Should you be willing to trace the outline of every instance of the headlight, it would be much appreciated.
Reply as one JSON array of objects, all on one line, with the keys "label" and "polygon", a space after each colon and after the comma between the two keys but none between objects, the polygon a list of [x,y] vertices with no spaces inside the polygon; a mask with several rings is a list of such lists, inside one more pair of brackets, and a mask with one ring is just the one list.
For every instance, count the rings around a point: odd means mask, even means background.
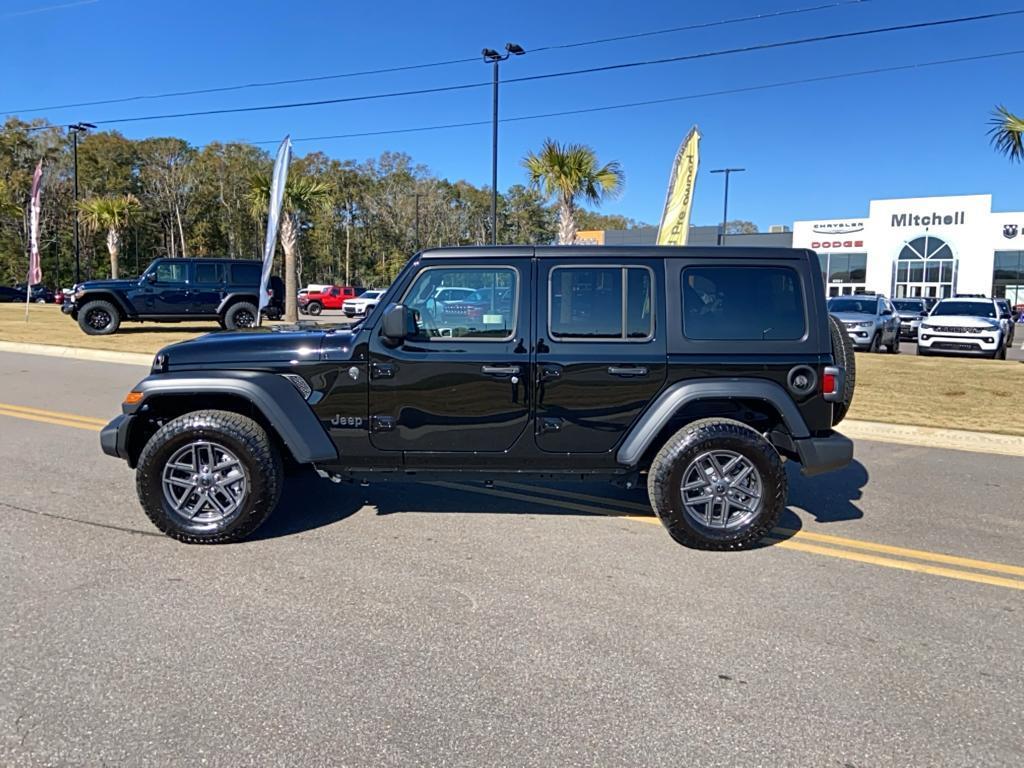
[{"label": "headlight", "polygon": [[861,328],[872,328],[876,323],[869,321],[867,322],[861,322],[856,324],[856,327]]},{"label": "headlight", "polygon": [[920,327],[922,329],[932,329],[936,327],[936,326],[923,322],[921,322]]},{"label": "headlight", "polygon": [[81,298],[85,293],[84,289],[78,288],[76,288],[74,292],[74,297],[77,299]]}]

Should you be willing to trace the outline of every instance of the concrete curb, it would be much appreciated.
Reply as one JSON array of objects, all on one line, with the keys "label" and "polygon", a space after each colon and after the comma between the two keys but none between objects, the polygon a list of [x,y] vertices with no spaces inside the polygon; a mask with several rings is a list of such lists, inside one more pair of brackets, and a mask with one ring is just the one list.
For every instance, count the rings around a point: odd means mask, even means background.
[{"label": "concrete curb", "polygon": [[150,367],[154,358],[154,354],[147,354],[51,345],[10,342],[0,340],[0,352],[27,354],[82,360],[114,363]]},{"label": "concrete curb", "polygon": [[864,421],[844,420],[837,429],[849,438],[931,448],[935,448],[1020,457],[1024,457],[1024,437],[991,433]]},{"label": "concrete curb", "polygon": [[[1024,457],[1024,437],[981,432],[853,420],[844,420],[838,430],[851,439],[873,441],[912,446]],[[105,362],[150,367],[154,355],[51,345],[20,343],[0,341],[0,352],[31,354],[71,359]]]}]

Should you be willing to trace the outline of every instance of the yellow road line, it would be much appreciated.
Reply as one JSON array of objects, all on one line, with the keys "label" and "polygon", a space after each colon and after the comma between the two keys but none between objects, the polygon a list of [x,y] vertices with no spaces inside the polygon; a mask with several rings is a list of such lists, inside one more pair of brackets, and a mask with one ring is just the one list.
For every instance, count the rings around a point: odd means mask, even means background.
[{"label": "yellow road line", "polygon": [[791,539],[773,542],[773,546],[781,548],[822,555],[885,567],[973,582],[1019,590],[1024,590],[1024,581],[968,571],[964,571],[925,564],[888,558],[857,552],[815,545]]},{"label": "yellow road line", "polygon": [[[923,563],[901,560],[839,548],[839,546],[882,552],[923,560],[1011,574],[1024,574],[1024,568],[1008,565],[868,542],[842,537],[778,528],[778,534],[793,536],[788,539],[765,539],[776,547],[837,558],[884,567],[1020,590],[1024,590],[1024,581]],[[478,493],[565,508],[599,515],[620,517],[626,520],[661,525],[657,517],[618,514],[617,511],[536,496],[458,483],[436,481],[432,484],[456,490]],[[806,542],[800,539],[838,545],[833,547]]]},{"label": "yellow road line", "polygon": [[58,411],[54,411],[32,407],[21,406],[7,403],[0,403],[0,409],[65,420],[95,424],[103,427],[109,420],[92,417],[84,416]]},{"label": "yellow road line", "polygon": [[53,418],[46,416],[10,410],[0,406],[0,416],[4,416],[66,427],[71,427],[95,432],[100,430],[102,425],[98,424]]}]

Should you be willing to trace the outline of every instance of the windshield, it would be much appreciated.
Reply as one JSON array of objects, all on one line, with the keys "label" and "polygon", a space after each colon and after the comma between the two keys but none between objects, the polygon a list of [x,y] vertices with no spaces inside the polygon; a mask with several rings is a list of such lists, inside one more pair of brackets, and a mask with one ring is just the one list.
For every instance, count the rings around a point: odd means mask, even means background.
[{"label": "windshield", "polygon": [[383,293],[383,291],[367,291],[362,294],[359,298],[366,299],[375,299],[380,297]]},{"label": "windshield", "polygon": [[920,301],[908,300],[896,300],[892,302],[897,311],[920,312],[925,311],[924,303]]},{"label": "windshield", "polygon": [[877,300],[873,298],[869,300],[846,298],[834,298],[829,300],[828,305],[829,312],[843,312],[875,315],[877,306]]},{"label": "windshield", "polygon": [[944,316],[959,315],[988,318],[996,318],[995,305],[989,302],[951,301],[940,301],[932,311],[932,316]]}]

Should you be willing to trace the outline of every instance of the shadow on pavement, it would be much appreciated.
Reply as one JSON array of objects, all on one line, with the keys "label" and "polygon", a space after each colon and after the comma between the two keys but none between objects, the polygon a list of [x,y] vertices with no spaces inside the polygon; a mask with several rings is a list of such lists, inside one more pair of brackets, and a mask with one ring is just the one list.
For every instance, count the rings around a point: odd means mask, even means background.
[{"label": "shadow on pavement", "polygon": [[[610,487],[604,492],[592,483],[581,486],[589,495],[589,499],[559,497],[556,491],[569,489],[562,484],[536,485],[526,493],[532,499],[504,498],[480,486],[480,491],[436,487],[424,475],[421,480],[382,481],[367,488],[345,483],[335,484],[320,478],[311,470],[302,469],[288,476],[278,509],[250,540],[255,541],[293,535],[340,522],[369,504],[380,516],[403,513],[542,515],[582,516],[653,515],[638,508],[647,504],[647,495],[643,491],[632,494]],[[859,501],[870,476],[863,464],[855,461],[842,470],[812,478],[804,478],[795,464],[788,464],[789,502],[772,537],[763,541],[759,546],[767,546],[790,537],[802,528],[802,521],[793,506],[811,513],[817,522],[826,523],[861,519],[865,515],[854,502]],[[515,490],[517,496],[524,495],[524,490]],[[499,483],[494,490],[506,490]]]}]

